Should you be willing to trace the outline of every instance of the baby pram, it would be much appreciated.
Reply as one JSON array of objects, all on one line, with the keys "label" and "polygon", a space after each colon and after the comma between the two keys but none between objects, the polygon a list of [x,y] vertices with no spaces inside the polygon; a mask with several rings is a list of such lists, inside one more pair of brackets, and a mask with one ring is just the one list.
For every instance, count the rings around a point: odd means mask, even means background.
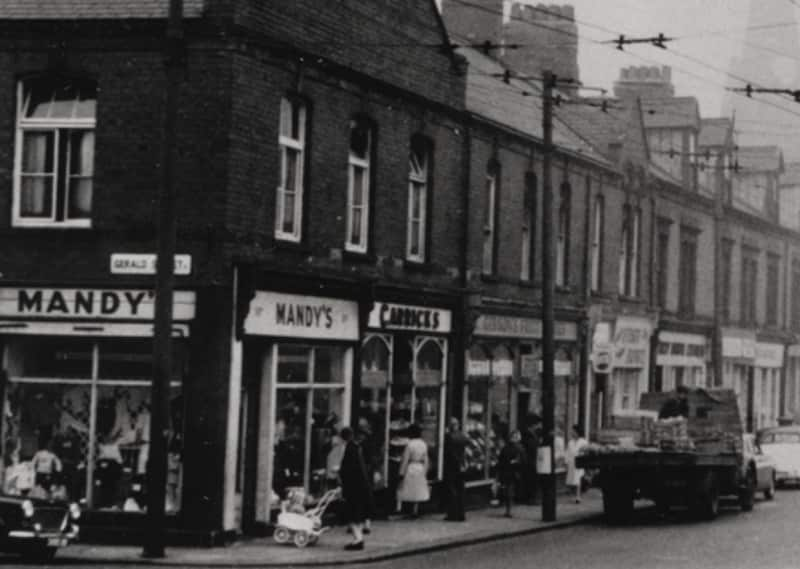
[{"label": "baby pram", "polygon": [[274,532],[273,537],[277,543],[283,544],[292,540],[296,546],[301,548],[316,543],[320,535],[331,528],[322,526],[322,517],[329,505],[340,496],[340,489],[336,488],[328,491],[322,496],[314,508],[301,513],[287,511],[287,501],[282,502],[281,509]]}]

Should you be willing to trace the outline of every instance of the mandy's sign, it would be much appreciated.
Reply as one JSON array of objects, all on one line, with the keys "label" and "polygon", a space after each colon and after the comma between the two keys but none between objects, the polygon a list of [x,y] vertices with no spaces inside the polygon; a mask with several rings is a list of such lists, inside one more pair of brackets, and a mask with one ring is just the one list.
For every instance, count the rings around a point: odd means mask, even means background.
[{"label": "mandy's sign", "polygon": [[288,337],[354,341],[359,339],[358,316],[358,306],[356,302],[338,299],[287,294],[262,291],[257,291],[253,299],[244,325],[245,333],[254,335]]},{"label": "mandy's sign", "polygon": [[[24,288],[1,288],[0,293],[0,317],[33,317],[57,319],[103,319],[126,320],[153,320],[155,296],[154,291],[144,290],[91,289]],[[173,303],[173,319],[178,320],[190,320],[194,318],[195,304],[195,293],[187,291],[175,291]]]}]

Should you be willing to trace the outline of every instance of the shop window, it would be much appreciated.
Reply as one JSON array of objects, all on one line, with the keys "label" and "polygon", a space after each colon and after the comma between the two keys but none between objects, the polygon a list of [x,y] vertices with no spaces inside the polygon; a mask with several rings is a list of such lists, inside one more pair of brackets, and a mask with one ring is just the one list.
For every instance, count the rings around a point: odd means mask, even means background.
[{"label": "shop window", "polygon": [[[385,487],[388,479],[389,450],[388,429],[389,395],[391,376],[391,356],[393,341],[393,336],[376,334],[365,338],[361,353],[361,385],[359,401],[359,422],[358,427],[364,438],[362,444],[366,461],[377,488]],[[396,461],[402,456],[396,452],[393,457]]]},{"label": "shop window", "polygon": [[[5,493],[79,501],[91,509],[107,509],[142,512],[146,501],[145,473],[150,449],[150,411],[151,407],[152,343],[149,339],[118,339],[24,338],[12,340],[7,347],[6,358],[9,381],[6,392],[2,439],[3,451],[3,483]],[[181,388],[186,362],[185,345],[176,342],[169,388],[168,467],[166,497],[166,512],[175,513],[180,508],[181,494],[184,408]],[[36,472],[34,456],[46,450],[55,454],[61,465],[60,469]],[[35,474],[32,481],[24,474],[31,471]]]},{"label": "shop window", "polygon": [[13,224],[20,226],[62,226],[89,227],[91,223],[94,169],[95,113],[98,89],[95,81],[63,78],[37,77],[19,83],[14,187]]},{"label": "shop window", "polygon": [[489,354],[480,345],[474,345],[470,348],[468,367],[470,374],[464,388],[464,430],[470,442],[466,450],[467,470],[465,474],[466,481],[474,481],[495,478],[499,451],[510,433],[510,399],[511,377],[513,373],[513,362],[511,353],[505,346],[498,346]]},{"label": "shop window", "polygon": [[292,488],[302,488],[311,499],[317,498],[336,482],[336,474],[328,463],[328,457],[334,445],[334,435],[343,425],[345,418],[345,348],[333,346],[282,345],[274,346],[276,352],[275,413],[273,437],[274,451],[272,480],[273,494],[272,505],[277,506],[279,500],[285,498]]},{"label": "shop window", "polygon": [[279,137],[280,161],[280,182],[276,194],[275,238],[297,242],[301,240],[302,211],[303,207],[306,124],[306,106],[300,100],[283,98],[280,104],[280,126]]},{"label": "shop window", "polygon": [[[641,371],[638,369],[616,369],[614,373],[616,393],[616,411],[627,412],[632,411],[638,408],[640,392],[640,379]],[[669,388],[665,384],[665,389]]]}]

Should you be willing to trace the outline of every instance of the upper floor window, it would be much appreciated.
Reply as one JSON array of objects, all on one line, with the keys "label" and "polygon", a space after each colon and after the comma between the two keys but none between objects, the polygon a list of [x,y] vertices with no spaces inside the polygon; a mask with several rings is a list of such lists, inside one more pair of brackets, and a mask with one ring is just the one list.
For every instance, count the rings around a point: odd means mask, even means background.
[{"label": "upper floor window", "polygon": [[791,317],[791,321],[792,329],[796,331],[800,330],[800,260],[794,259],[792,262],[791,300],[792,304]]},{"label": "upper floor window", "polygon": [[603,250],[604,222],[604,197],[601,195],[597,195],[594,200],[593,208],[592,212],[591,239],[590,284],[592,292],[600,292],[602,285],[602,266],[603,262],[602,255]]},{"label": "upper floor window", "polygon": [[733,274],[732,272],[733,252],[734,242],[725,238],[722,242],[722,249],[720,273],[721,287],[720,301],[721,307],[721,316],[724,322],[729,322],[731,314],[731,282]]},{"label": "upper floor window", "polygon": [[756,321],[756,305],[757,291],[758,269],[758,261],[759,251],[752,249],[743,249],[742,254],[742,268],[740,308],[740,317],[743,325],[755,325]]},{"label": "upper floor window", "polygon": [[483,229],[482,272],[485,275],[494,274],[495,270],[496,237],[497,197],[499,178],[499,167],[495,164],[491,164],[487,169],[484,186]]},{"label": "upper floor window", "polygon": [[635,297],[639,296],[639,258],[641,246],[641,210],[630,205],[624,205],[623,210],[623,221],[620,248],[619,275],[619,293],[626,296]]},{"label": "upper floor window", "polygon": [[18,89],[18,104],[15,155],[13,224],[19,226],[66,226],[89,227],[91,223],[93,189],[97,86],[95,81],[45,77],[37,77],[20,82]]},{"label": "upper floor window", "polygon": [[666,308],[667,304],[668,291],[669,265],[669,253],[670,239],[671,221],[667,219],[658,219],[656,250],[656,259],[655,270],[657,277],[656,283],[657,305],[662,308]]},{"label": "upper floor window", "polygon": [[523,206],[523,216],[521,228],[521,260],[520,279],[527,281],[533,280],[533,268],[535,263],[534,256],[534,233],[536,214],[537,186],[537,180],[536,176],[532,171],[525,174],[525,188]]},{"label": "upper floor window", "polygon": [[416,136],[412,139],[409,160],[408,210],[407,245],[406,256],[408,260],[422,262],[426,260],[428,208],[431,152],[431,143],[423,137]]},{"label": "upper floor window", "polygon": [[283,98],[280,105],[280,128],[279,137],[280,159],[280,182],[276,195],[276,202],[275,238],[297,242],[302,238],[301,229],[302,223],[306,127],[306,106],[300,101]]},{"label": "upper floor window", "polygon": [[566,182],[561,184],[560,193],[560,200],[558,214],[557,240],[556,245],[555,284],[558,286],[568,286],[569,260],[569,239],[571,208],[571,186]]},{"label": "upper floor window", "polygon": [[371,157],[373,137],[373,130],[370,124],[365,120],[352,120],[350,126],[350,137],[348,167],[347,231],[345,249],[354,252],[367,253],[370,207],[370,199]]},{"label": "upper floor window", "polygon": [[679,277],[679,304],[678,308],[679,312],[685,315],[693,315],[695,311],[695,306],[697,282],[697,237],[698,233],[695,229],[682,226],[680,238]]},{"label": "upper floor window", "polygon": [[767,255],[767,280],[765,289],[766,299],[766,321],[767,325],[778,326],[778,309],[779,287],[780,279],[779,275],[780,257],[774,254]]}]

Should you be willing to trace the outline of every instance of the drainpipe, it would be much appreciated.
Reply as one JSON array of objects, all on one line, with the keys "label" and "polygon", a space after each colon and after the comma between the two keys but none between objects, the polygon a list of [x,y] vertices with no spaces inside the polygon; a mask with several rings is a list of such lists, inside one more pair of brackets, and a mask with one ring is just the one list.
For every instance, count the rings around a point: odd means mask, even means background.
[{"label": "drainpipe", "polygon": [[464,113],[462,124],[463,131],[462,146],[462,175],[461,184],[462,188],[461,203],[462,216],[461,221],[461,244],[459,274],[460,274],[461,302],[459,325],[456,337],[455,356],[453,366],[453,381],[449,382],[448,388],[446,409],[449,417],[462,417],[463,384],[466,380],[466,355],[469,341],[472,331],[472,317],[470,305],[469,280],[468,276],[469,262],[471,201],[470,196],[471,188],[472,122],[468,113]]}]

